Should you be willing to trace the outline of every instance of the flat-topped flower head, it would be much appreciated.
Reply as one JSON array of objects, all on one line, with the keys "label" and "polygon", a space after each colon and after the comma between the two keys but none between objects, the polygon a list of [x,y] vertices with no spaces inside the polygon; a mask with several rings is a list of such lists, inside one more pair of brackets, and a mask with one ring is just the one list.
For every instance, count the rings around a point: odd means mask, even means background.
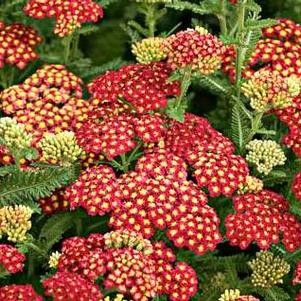
[{"label": "flat-topped flower head", "polygon": [[45,279],[42,283],[45,290],[46,296],[53,297],[54,300],[66,300],[75,301],[82,300],[97,301],[102,300],[103,296],[98,286],[83,278],[79,275],[74,273],[66,272],[58,272],[49,278]]},{"label": "flat-topped flower head", "polygon": [[56,22],[54,30],[54,33],[61,37],[72,34],[77,28],[81,27],[82,23],[92,22],[97,23],[103,16],[103,10],[101,6],[95,2],[91,0],[46,0],[30,0],[24,8],[24,12],[31,17],[38,19],[49,18],[55,18]]},{"label": "flat-topped flower head", "polygon": [[12,246],[7,244],[0,244],[0,271],[4,268],[5,271],[9,273],[16,273],[22,271],[24,267],[25,257],[25,255],[19,251],[19,250]]},{"label": "flat-topped flower head", "polygon": [[19,69],[23,69],[27,66],[29,62],[36,60],[38,56],[37,52],[35,51],[35,47],[42,42],[42,38],[38,34],[32,27],[21,24],[15,23],[11,25],[6,25],[1,22],[0,31],[0,69],[3,68],[5,64],[14,65]]},{"label": "flat-topped flower head", "polygon": [[156,62],[148,64],[134,64],[121,67],[118,71],[109,71],[93,80],[88,86],[88,89],[93,98],[100,100],[102,102],[116,102],[121,98],[128,102],[138,113],[144,113],[165,108],[167,105],[167,97],[172,96],[176,96],[180,94],[180,86],[178,81],[174,81],[169,84],[167,81],[172,71],[169,65],[164,62]]},{"label": "flat-topped flower head", "polygon": [[162,47],[167,56],[167,62],[169,63],[173,70],[185,68],[189,68],[202,74],[207,75],[213,73],[220,68],[225,48],[222,42],[216,37],[200,27],[195,28],[197,29],[188,29],[172,35],[164,40]]},{"label": "flat-topped flower head", "polygon": [[293,285],[296,285],[301,283],[301,261],[298,261],[295,268],[293,281]]},{"label": "flat-topped flower head", "polygon": [[283,282],[283,277],[290,272],[290,266],[285,260],[278,256],[275,256],[272,252],[266,251],[261,251],[256,254],[256,258],[252,260],[248,263],[252,270],[251,279],[252,284],[256,287],[269,288],[275,285]]},{"label": "flat-topped flower head", "polygon": [[37,294],[34,290],[32,286],[33,285],[18,285],[12,284],[14,285],[7,285],[0,287],[0,300],[13,300],[34,301],[43,301],[43,297]]},{"label": "flat-topped flower head", "polygon": [[294,177],[291,189],[294,195],[297,200],[301,201],[301,172],[300,172]]}]

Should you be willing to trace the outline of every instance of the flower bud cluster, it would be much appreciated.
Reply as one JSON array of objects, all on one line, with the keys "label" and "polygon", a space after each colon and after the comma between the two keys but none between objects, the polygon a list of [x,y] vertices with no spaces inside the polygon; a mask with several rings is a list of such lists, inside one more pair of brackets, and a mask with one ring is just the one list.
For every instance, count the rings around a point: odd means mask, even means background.
[{"label": "flower bud cluster", "polygon": [[59,163],[65,164],[74,162],[79,159],[83,152],[82,148],[77,144],[75,134],[72,132],[65,131],[57,134],[47,133],[43,137],[38,144],[42,152],[42,156],[41,160],[47,162],[54,164]]},{"label": "flower bud cluster", "polygon": [[31,145],[32,140],[32,136],[26,132],[25,127],[23,124],[18,123],[13,119],[9,117],[4,117],[0,119],[0,137],[4,142],[7,147],[14,149],[18,149],[29,148]]},{"label": "flower bud cluster", "polygon": [[27,239],[27,233],[31,227],[31,223],[30,219],[33,213],[32,209],[24,205],[14,205],[10,206],[5,206],[0,209],[0,237],[4,235],[7,236],[7,239],[14,242],[21,242]]},{"label": "flower bud cluster", "polygon": [[237,192],[238,194],[253,193],[255,194],[258,193],[263,190],[263,188],[264,184],[262,180],[253,176],[247,176],[246,178],[246,182],[240,185],[238,190]]},{"label": "flower bud cluster", "polygon": [[290,265],[286,261],[280,257],[276,256],[271,252],[267,251],[261,251],[256,254],[256,258],[252,260],[248,263],[252,270],[251,281],[253,285],[257,287],[268,288],[280,283],[284,283],[282,278],[289,273],[290,269]]},{"label": "flower bud cluster", "polygon": [[147,64],[153,62],[164,60],[167,57],[165,52],[162,49],[162,44],[164,40],[164,38],[158,37],[152,37],[141,40],[132,45],[132,52],[135,56],[137,61],[142,64]]},{"label": "flower bud cluster", "polygon": [[275,166],[280,166],[285,164],[286,156],[278,143],[272,140],[258,140],[256,139],[249,142],[246,146],[247,153],[246,160],[250,163],[255,165],[258,172],[267,175],[272,171]]},{"label": "flower bud cluster", "polygon": [[12,284],[14,285],[7,285],[0,287],[0,300],[12,300],[33,301],[43,301],[43,297],[38,295],[34,290],[32,286],[33,285],[18,285]]}]

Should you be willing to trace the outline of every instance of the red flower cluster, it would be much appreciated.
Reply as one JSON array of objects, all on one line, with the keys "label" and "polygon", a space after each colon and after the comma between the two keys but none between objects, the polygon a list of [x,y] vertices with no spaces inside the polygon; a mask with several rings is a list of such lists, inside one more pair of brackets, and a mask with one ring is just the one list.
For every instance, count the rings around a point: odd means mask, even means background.
[{"label": "red flower cluster", "polygon": [[79,275],[74,273],[62,272],[57,272],[56,274],[47,279],[43,280],[43,285],[45,289],[45,294],[53,298],[53,301],[59,301],[64,300],[77,301],[82,300],[97,301],[102,300],[103,296],[99,289],[99,287],[86,280]]},{"label": "red flower cluster", "polygon": [[24,8],[24,12],[28,15],[32,17],[37,19],[50,18],[56,18],[56,23],[54,33],[62,37],[73,33],[76,28],[80,27],[82,23],[92,22],[96,22],[103,17],[103,10],[101,6],[95,2],[88,0],[30,0]]},{"label": "red flower cluster", "polygon": [[[188,155],[191,151],[197,152],[200,151],[224,153],[231,154],[234,152],[235,148],[232,142],[212,127],[207,119],[186,112],[184,116],[185,117],[184,122],[179,122],[175,120],[170,120],[168,124],[168,129],[159,144],[159,147],[164,149],[186,160]],[[149,150],[153,152],[153,149]]]},{"label": "red flower cluster", "polygon": [[[9,273],[16,273],[22,271],[24,266],[25,256],[24,254],[20,252],[14,247],[10,245],[6,244],[0,244],[0,271],[2,266],[3,266],[5,270]],[[0,233],[1,231],[1,224],[0,226]],[[4,299],[0,299],[1,300],[6,300]]]},{"label": "red flower cluster", "polygon": [[24,69],[30,61],[38,59],[38,54],[36,53],[34,48],[40,43],[41,43],[42,39],[38,34],[32,27],[21,24],[16,23],[11,25],[6,25],[0,21],[0,69],[3,68],[5,63],[12,65],[16,65],[20,69]]},{"label": "red flower cluster", "polygon": [[157,63],[143,64],[135,64],[122,67],[117,71],[109,71],[95,79],[88,86],[89,91],[92,95],[92,97],[104,102],[104,101],[115,102],[122,98],[132,105],[138,113],[143,113],[167,107],[167,97],[172,96],[179,95],[180,89],[179,82],[175,81],[171,83],[167,83],[167,80],[171,73],[170,66],[163,62],[155,62]]},{"label": "red flower cluster", "polygon": [[119,206],[120,202],[120,198],[117,191],[116,177],[114,172],[112,168],[107,166],[95,166],[84,171],[74,184],[66,188],[64,196],[65,200],[69,202],[71,208],[82,206],[87,211],[89,215],[103,215],[111,211]]},{"label": "red flower cluster", "polygon": [[226,196],[231,196],[239,187],[245,183],[249,172],[248,166],[243,157],[231,154],[216,153],[203,151],[204,152],[193,152],[188,156],[188,160],[195,170],[193,174],[196,179],[199,186],[202,187],[207,186],[210,197],[217,197],[222,194]]},{"label": "red flower cluster", "polygon": [[64,196],[65,190],[63,189],[59,189],[54,192],[50,197],[44,198],[38,200],[40,208],[41,208],[44,214],[53,214],[57,212],[65,211],[65,210],[69,209],[70,205],[68,201],[66,200]]},{"label": "red flower cluster", "polygon": [[28,301],[43,301],[43,298],[36,293],[31,285],[8,285],[0,287],[0,300],[7,301],[11,300],[13,301],[17,300]]},{"label": "red flower cluster", "polygon": [[300,289],[295,299],[295,301],[301,301],[301,291]]},{"label": "red flower cluster", "polygon": [[[57,132],[78,127],[83,122],[88,119],[88,112],[92,110],[93,103],[79,99],[82,95],[82,83],[81,79],[65,69],[63,65],[47,65],[38,70],[21,84],[8,88],[0,93],[0,102],[1,108],[5,113],[9,115],[13,114],[17,122],[25,124],[27,131],[33,134],[38,138],[42,136],[44,132]],[[94,104],[99,103],[95,100]]]},{"label": "red flower cluster", "polygon": [[122,154],[124,154],[133,149],[137,144],[135,140],[138,137],[145,143],[157,142],[162,137],[165,130],[163,123],[163,120],[159,114],[149,115],[148,114],[135,116],[130,114],[120,114],[118,115],[114,115],[109,118],[105,118],[99,122],[86,122],[76,131],[76,135],[78,143],[86,152],[96,154],[96,155],[103,154],[109,159],[111,159]]},{"label": "red flower cluster", "polygon": [[[185,164],[181,159],[173,155],[165,155],[160,154],[146,155],[146,159],[143,157],[138,161],[137,168],[141,173],[140,177],[138,173],[131,173],[125,174],[118,179],[118,184],[121,191],[123,201],[121,205],[112,212],[110,224],[114,229],[128,229],[140,233],[144,236],[149,238],[153,236],[156,228],[162,229],[167,229],[167,236],[179,247],[186,247],[198,254],[203,254],[209,250],[214,250],[216,246],[221,240],[221,236],[218,228],[219,220],[214,210],[206,205],[207,201],[206,195],[192,182],[186,180],[186,172],[184,168]],[[162,161],[153,171],[150,166],[155,166],[156,156]]]},{"label": "red flower cluster", "polygon": [[13,158],[10,154],[9,150],[4,145],[0,145],[0,164],[5,165],[7,165],[13,163]]},{"label": "red flower cluster", "polygon": [[[262,69],[275,72],[285,77],[293,75],[301,76],[301,26],[288,19],[279,19],[277,25],[263,29],[262,37],[257,44],[255,49],[244,70],[244,77],[250,77],[254,72],[258,70],[258,65]],[[234,63],[236,55],[234,47],[230,46],[227,50],[223,62],[223,69],[234,81],[235,75],[235,68]]]},{"label": "red flower cluster", "polygon": [[225,49],[223,44],[216,36],[209,34],[207,30],[203,28],[198,27],[195,29],[190,29],[178,32],[177,34],[172,35],[163,41],[163,50],[167,55],[167,61],[173,70],[187,67],[191,67],[194,70],[206,75],[213,73],[220,68]]},{"label": "red flower cluster", "polygon": [[291,189],[294,194],[294,195],[296,199],[301,201],[301,172],[299,172],[294,178],[292,185],[292,188]]},{"label": "red flower cluster", "polygon": [[301,246],[301,226],[296,217],[288,213],[289,205],[283,196],[268,190],[263,190],[255,195],[250,193],[233,197],[235,214],[229,214],[226,218],[225,224],[227,229],[226,237],[230,240],[231,245],[238,246],[242,249],[245,249],[254,241],[258,244],[261,249],[268,249],[272,243],[277,244],[279,241],[280,232],[284,238],[282,240],[285,247],[288,251],[292,252]]},{"label": "red flower cluster", "polygon": [[[173,264],[176,258],[172,250],[167,248],[163,242],[156,242],[152,247],[151,243],[135,233],[127,231],[118,231],[108,233],[103,236],[100,234],[91,234],[88,238],[76,237],[66,239],[63,243],[58,265],[58,272],[52,277],[44,281],[44,286],[48,287],[47,295],[55,295],[58,299],[59,293],[63,294],[66,300],[72,296],[73,281],[69,280],[72,285],[71,288],[68,280],[64,286],[66,289],[61,288],[65,278],[73,279],[79,287],[82,282],[84,287],[91,284],[100,276],[104,277],[103,285],[108,289],[116,289],[120,292],[127,295],[130,294],[134,301],[146,301],[154,297],[159,294],[169,294],[171,299],[175,301],[188,301],[196,293],[197,287],[197,278],[193,269],[184,263],[180,262],[173,268]],[[74,283],[75,294],[79,291],[75,289]]]},{"label": "red flower cluster", "polygon": [[296,266],[294,274],[293,285],[296,285],[301,283],[301,261],[299,261],[296,265]]}]

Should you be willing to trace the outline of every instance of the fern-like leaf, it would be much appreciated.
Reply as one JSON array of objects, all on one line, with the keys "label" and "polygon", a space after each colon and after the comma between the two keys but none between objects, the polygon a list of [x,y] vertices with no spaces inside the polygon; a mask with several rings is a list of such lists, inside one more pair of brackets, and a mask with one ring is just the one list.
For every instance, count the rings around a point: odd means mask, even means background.
[{"label": "fern-like leaf", "polygon": [[68,167],[62,167],[54,166],[41,169],[37,171],[26,171],[16,170],[12,173],[4,177],[0,178],[0,204],[3,206],[13,204],[22,204],[37,200],[37,199],[50,196],[54,190],[68,184],[76,179],[79,173],[79,167],[76,165]]},{"label": "fern-like leaf", "polygon": [[228,94],[229,94],[229,87],[230,85],[228,81],[225,77],[223,78],[222,78],[217,75],[211,75],[209,76],[203,76],[199,78],[198,82],[202,87],[207,89],[213,93],[214,94],[220,96],[224,96]]},{"label": "fern-like leaf", "polygon": [[243,110],[241,109],[239,104],[237,104],[233,106],[231,124],[232,139],[237,146],[241,149],[242,149],[248,136],[249,130],[249,122]]},{"label": "fern-like leaf", "polygon": [[42,228],[38,239],[38,243],[37,243],[42,250],[47,254],[54,244],[58,242],[61,238],[63,234],[73,226],[74,213],[70,212],[65,212],[67,213],[59,213],[54,215],[49,218]]}]

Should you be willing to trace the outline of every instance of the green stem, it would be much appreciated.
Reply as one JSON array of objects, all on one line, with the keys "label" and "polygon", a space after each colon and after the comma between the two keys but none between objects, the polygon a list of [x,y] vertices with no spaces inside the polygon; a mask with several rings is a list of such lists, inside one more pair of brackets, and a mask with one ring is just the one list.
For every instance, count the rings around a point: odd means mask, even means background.
[{"label": "green stem", "polygon": [[101,225],[102,227],[105,223],[106,225],[108,221],[107,217],[106,219],[96,223],[88,227],[87,232],[89,233],[93,232],[91,231],[97,228],[101,228]]},{"label": "green stem", "polygon": [[64,48],[64,64],[67,65],[70,60],[71,49],[73,38],[74,37],[72,33],[71,35],[70,35],[65,38],[64,37],[63,43],[65,47]]},{"label": "green stem", "polygon": [[175,105],[175,109],[181,108],[183,100],[185,97],[187,93],[191,83],[192,71],[192,70],[190,67],[189,70],[185,70],[182,78],[181,85],[181,91],[180,95],[176,98]]},{"label": "green stem", "polygon": [[26,242],[26,246],[31,249],[33,250],[38,254],[43,257],[43,258],[48,259],[48,257],[46,253],[39,247],[35,244],[31,242]]},{"label": "green stem", "polygon": [[[237,50],[236,65],[236,80],[235,84],[237,91],[237,96],[240,100],[241,91],[240,86],[241,84],[242,70],[244,59],[244,55],[243,46],[238,44]],[[238,10],[238,27],[237,34],[239,41],[240,44],[242,44],[243,41],[242,32],[244,30],[245,24],[246,4],[246,0],[244,0],[238,7],[237,12]]]},{"label": "green stem", "polygon": [[126,158],[125,154],[123,154],[121,156],[122,168],[123,172],[126,172],[124,173],[128,172],[129,163]]},{"label": "green stem", "polygon": [[79,216],[75,221],[76,232],[77,236],[81,236],[83,231],[83,225],[82,220]]},{"label": "green stem", "polygon": [[157,22],[156,16],[157,8],[156,4],[146,4],[146,9],[145,22],[148,28],[148,35],[149,37],[153,37],[155,36],[156,26],[156,20]]},{"label": "green stem", "polygon": [[222,35],[226,35],[228,34],[227,21],[227,14],[226,1],[224,0],[220,0],[221,11],[220,14],[217,15],[218,20],[219,20],[221,32]]}]

